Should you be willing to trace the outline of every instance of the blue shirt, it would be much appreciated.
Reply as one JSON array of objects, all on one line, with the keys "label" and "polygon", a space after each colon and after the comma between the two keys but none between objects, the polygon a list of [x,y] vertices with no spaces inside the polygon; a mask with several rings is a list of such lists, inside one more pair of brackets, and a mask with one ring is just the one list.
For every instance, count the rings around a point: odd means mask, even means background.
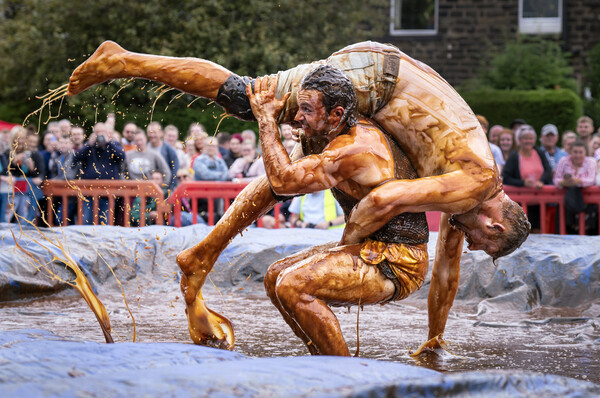
[{"label": "blue shirt", "polygon": [[568,155],[565,151],[557,147],[555,147],[555,151],[553,154],[549,154],[544,147],[540,147],[541,151],[543,152],[547,159],[551,167],[553,172],[555,172],[560,159]]}]

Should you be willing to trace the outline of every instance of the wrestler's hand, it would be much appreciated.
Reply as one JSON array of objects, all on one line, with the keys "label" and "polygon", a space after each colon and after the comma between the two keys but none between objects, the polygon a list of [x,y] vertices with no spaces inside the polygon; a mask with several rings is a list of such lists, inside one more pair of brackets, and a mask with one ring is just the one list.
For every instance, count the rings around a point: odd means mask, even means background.
[{"label": "wrestler's hand", "polygon": [[259,123],[264,122],[275,122],[291,93],[285,94],[282,99],[276,99],[275,92],[277,84],[277,77],[264,76],[266,77],[258,77],[254,83],[254,91],[250,83],[246,87],[246,93],[249,100],[254,115]]},{"label": "wrestler's hand", "polygon": [[440,334],[424,343],[414,352],[409,354],[414,357],[415,357],[427,352],[434,352],[437,350],[447,350],[447,345]]}]

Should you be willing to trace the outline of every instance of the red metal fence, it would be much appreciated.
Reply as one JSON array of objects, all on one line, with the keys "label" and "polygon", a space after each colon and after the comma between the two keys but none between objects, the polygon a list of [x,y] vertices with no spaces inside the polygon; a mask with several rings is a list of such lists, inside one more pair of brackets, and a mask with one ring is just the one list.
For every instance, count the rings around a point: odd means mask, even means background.
[{"label": "red metal fence", "polygon": [[[93,202],[95,224],[98,220],[98,201],[100,197],[107,197],[109,202],[109,212],[108,225],[115,225],[115,197],[122,197],[124,205],[124,225],[129,226],[130,205],[135,197],[141,197],[141,210],[140,225],[145,225],[145,218],[144,214],[147,200],[157,200],[158,223],[162,224],[166,215],[173,214],[173,224],[177,227],[181,226],[182,200],[188,199],[192,216],[192,223],[197,223],[199,216],[198,199],[206,199],[208,225],[215,225],[216,201],[223,203],[223,211],[227,210],[233,200],[245,187],[247,183],[193,181],[181,183],[165,202],[162,190],[155,184],[148,181],[114,180],[83,180],[79,181],[46,181],[43,188],[49,207],[54,197],[62,198],[64,204],[69,197],[76,197],[79,217],[81,221],[82,197],[89,197]],[[539,205],[540,232],[566,234],[564,190],[553,186],[545,186],[540,189],[532,188],[504,186],[504,189],[508,196],[521,205],[526,213],[530,212],[533,205]],[[600,205],[600,187],[596,186],[582,189],[585,203]],[[435,231],[439,229],[439,212],[429,212],[427,216],[430,230]],[[579,216],[580,234],[585,234],[584,217]],[[279,218],[280,204],[275,206],[274,214],[277,228]],[[52,226],[52,215],[48,213],[48,221]],[[553,229],[558,218],[558,232]],[[63,222],[66,221],[66,212],[62,212]],[[257,225],[262,226],[260,219]]]}]

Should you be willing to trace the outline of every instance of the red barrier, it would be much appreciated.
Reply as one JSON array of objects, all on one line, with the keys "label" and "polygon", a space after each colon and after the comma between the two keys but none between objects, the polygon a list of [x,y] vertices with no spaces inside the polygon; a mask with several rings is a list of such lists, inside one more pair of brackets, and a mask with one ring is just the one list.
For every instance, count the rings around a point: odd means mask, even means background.
[{"label": "red barrier", "polygon": [[[535,188],[504,186],[505,193],[513,200],[521,205],[525,213],[527,214],[531,205],[540,205],[540,225],[541,233],[549,233],[553,232],[554,224],[554,218],[546,216],[549,209],[558,208],[559,226],[559,234],[566,234],[566,225],[564,200],[565,190],[554,186],[545,186],[540,189]],[[585,204],[598,204],[600,207],[600,187],[596,186],[582,189]],[[585,235],[585,230],[584,226],[585,220],[585,213],[581,213],[579,219],[579,231],[580,235]]]},{"label": "red barrier", "polygon": [[81,225],[83,210],[83,201],[87,198],[92,201],[93,209],[94,224],[99,224],[99,198],[104,197],[108,198],[108,225],[115,225],[115,199],[119,197],[123,198],[124,208],[124,226],[128,227],[130,223],[130,205],[135,197],[141,197],[140,216],[140,226],[145,226],[145,214],[147,197],[157,201],[157,224],[162,225],[165,214],[170,213],[170,206],[164,203],[164,193],[155,183],[150,181],[128,180],[46,180],[43,185],[43,191],[47,201],[47,209],[46,220],[49,226],[53,226],[53,197],[62,198],[63,207],[62,218],[62,225],[67,225],[67,209],[68,198],[77,197],[77,223]]},{"label": "red barrier", "polygon": [[[207,181],[190,181],[181,183],[169,197],[168,202],[173,205],[174,223],[174,227],[181,227],[181,222],[182,198],[189,198],[192,212],[192,223],[196,225],[198,214],[198,203],[197,199],[207,199],[208,203],[207,216],[209,225],[215,225],[215,200],[222,199],[224,203],[224,213],[229,208],[231,201],[235,199],[240,192],[246,187],[248,183],[221,182]],[[274,214],[276,222],[275,228],[279,228],[279,217],[281,205],[278,203],[274,209]],[[262,227],[262,220],[257,220],[258,227]]]}]

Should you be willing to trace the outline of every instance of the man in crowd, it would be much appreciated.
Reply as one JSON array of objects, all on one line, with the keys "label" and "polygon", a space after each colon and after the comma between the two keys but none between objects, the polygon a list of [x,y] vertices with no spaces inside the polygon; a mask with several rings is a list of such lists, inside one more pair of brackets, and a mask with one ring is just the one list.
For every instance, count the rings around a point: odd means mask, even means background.
[{"label": "man in crowd", "polygon": [[138,128],[136,124],[132,122],[127,122],[123,128],[121,142],[125,151],[134,150],[136,147],[134,143],[134,136],[138,130]]},{"label": "man in crowd", "polygon": [[167,185],[170,190],[174,190],[177,184],[176,177],[177,170],[179,170],[179,159],[174,149],[163,141],[163,132],[160,123],[156,122],[152,122],[147,126],[148,144],[151,149],[157,151],[163,158],[169,167],[170,173],[170,178],[166,180],[168,182]]},{"label": "man in crowd", "polygon": [[590,144],[591,137],[594,131],[594,126],[593,121],[590,117],[586,116],[581,116],[577,122],[577,126],[576,130],[577,134],[581,140],[587,146],[588,150],[587,156],[593,156],[593,153],[591,153]]},{"label": "man in crowd", "polygon": [[241,154],[242,156],[235,160],[229,169],[228,176],[234,181],[238,181],[249,182],[260,176],[265,175],[265,166],[262,157],[258,156],[256,148],[251,140],[247,140],[242,143],[241,148]]},{"label": "man in crowd", "polygon": [[164,141],[176,151],[177,157],[179,161],[179,169],[186,167],[186,155],[183,149],[183,143],[179,139],[179,131],[177,127],[173,125],[167,125],[164,129]]},{"label": "man in crowd", "polygon": [[76,125],[71,128],[71,130],[70,134],[72,145],[72,151],[76,151],[80,150],[83,146],[85,141],[85,134],[84,130],[81,126],[77,125]]},{"label": "man in crowd", "polygon": [[319,191],[299,196],[294,197],[289,207],[290,217],[290,225],[297,228],[307,228],[324,229],[343,228],[345,224],[343,211],[339,204],[335,199],[330,189]]},{"label": "man in crowd", "polygon": [[500,135],[503,131],[504,127],[500,125],[493,125],[489,131],[488,139],[489,137],[489,142],[492,143],[497,146],[499,145],[499,141]]},{"label": "man in crowd", "polygon": [[223,131],[220,131],[216,136],[218,144],[219,152],[221,156],[223,159],[228,155],[229,151],[229,143],[231,138],[231,134],[227,132]]},{"label": "man in crowd", "polygon": [[[125,154],[122,147],[118,142],[110,141],[109,137],[111,133],[105,123],[97,123],[94,127],[88,141],[80,150],[75,153],[73,160],[80,165],[82,171],[81,175],[81,179],[98,180],[116,180],[121,179],[121,173],[125,159]],[[92,198],[87,198],[84,203],[82,224],[94,224],[93,215]],[[108,224],[108,198],[100,198],[99,203],[99,222]]]},{"label": "man in crowd", "polygon": [[542,150],[546,157],[552,169],[554,175],[555,170],[561,158],[567,156],[566,152],[556,146],[558,139],[558,130],[556,126],[552,124],[547,124],[542,127],[541,134],[541,138]]},{"label": "man in crowd", "polygon": [[217,140],[213,137],[206,137],[204,144],[204,151],[200,156],[195,159],[193,166],[195,180],[200,181],[224,181],[228,180],[228,171],[227,166],[223,160],[219,156]]},{"label": "man in crowd", "polygon": [[136,146],[136,150],[128,151],[126,154],[127,170],[128,178],[135,180],[145,180],[150,179],[152,172],[157,171],[163,174],[165,181],[169,181],[171,177],[171,171],[164,159],[159,153],[149,148],[147,144],[147,139],[143,130],[137,130],[134,136],[134,142]]}]

